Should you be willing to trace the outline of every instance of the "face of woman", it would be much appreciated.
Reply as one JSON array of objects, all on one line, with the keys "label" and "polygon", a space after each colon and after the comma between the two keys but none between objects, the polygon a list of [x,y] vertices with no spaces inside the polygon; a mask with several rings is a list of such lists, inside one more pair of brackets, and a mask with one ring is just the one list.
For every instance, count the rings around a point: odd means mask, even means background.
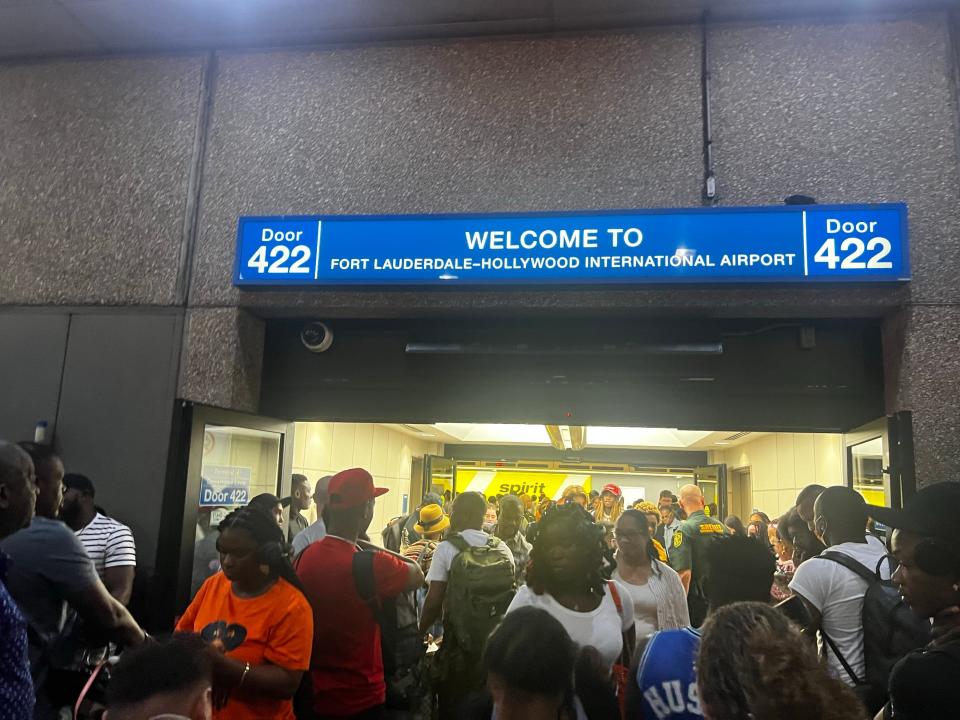
[{"label": "face of woman", "polygon": [[283,525],[283,509],[281,504],[277,503],[271,510],[271,513],[274,517],[278,525],[282,527]]},{"label": "face of woman", "polygon": [[485,512],[484,520],[484,524],[489,525],[495,525],[497,522],[497,513],[495,508],[489,506]]},{"label": "face of woman", "polygon": [[650,531],[651,535],[655,534],[660,520],[658,513],[647,513],[646,516],[648,520],[648,524]]},{"label": "face of woman", "polygon": [[632,517],[626,516],[621,516],[616,525],[615,534],[618,550],[625,561],[631,565],[640,565],[646,556],[646,547],[650,537],[648,533],[649,529]]},{"label": "face of woman", "polygon": [[495,708],[495,714],[498,720],[556,720],[560,711],[563,700],[561,693],[555,695],[536,693],[512,687],[506,679],[492,672],[488,675],[487,686],[492,696]]},{"label": "face of woman", "polygon": [[671,509],[667,508],[661,508],[660,513],[661,520],[664,525],[668,525],[674,521],[675,515]]},{"label": "face of woman", "polygon": [[550,573],[557,583],[564,586],[575,586],[583,583],[588,573],[588,569],[586,565],[587,553],[583,548],[579,547],[566,525],[556,525],[547,529],[538,541],[544,543],[548,549],[546,556],[550,569]]},{"label": "face of woman", "polygon": [[243,586],[251,587],[264,580],[264,576],[260,569],[261,564],[258,553],[258,546],[254,538],[248,531],[237,528],[228,528],[220,533],[217,543],[222,570],[228,579]]},{"label": "face of woman", "polygon": [[960,593],[953,589],[953,585],[958,582],[958,575],[955,571],[942,575],[935,575],[924,571],[916,564],[916,548],[923,538],[912,533],[898,529],[893,531],[891,538],[891,551],[900,564],[892,578],[899,587],[903,599],[918,616],[926,618],[933,617],[943,610],[958,604]]}]

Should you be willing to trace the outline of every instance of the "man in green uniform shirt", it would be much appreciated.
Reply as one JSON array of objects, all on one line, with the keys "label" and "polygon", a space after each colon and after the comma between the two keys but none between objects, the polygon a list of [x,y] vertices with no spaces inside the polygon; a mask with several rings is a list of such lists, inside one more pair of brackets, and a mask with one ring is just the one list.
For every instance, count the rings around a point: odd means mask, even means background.
[{"label": "man in green uniform shirt", "polygon": [[705,500],[699,487],[695,485],[686,485],[680,489],[679,503],[689,516],[674,533],[668,552],[669,564],[679,573],[681,581],[687,593],[687,599],[692,627],[699,627],[705,619],[708,606],[704,584],[709,574],[707,558],[707,550],[712,543],[729,532],[725,526],[715,518],[708,517],[704,512]]}]

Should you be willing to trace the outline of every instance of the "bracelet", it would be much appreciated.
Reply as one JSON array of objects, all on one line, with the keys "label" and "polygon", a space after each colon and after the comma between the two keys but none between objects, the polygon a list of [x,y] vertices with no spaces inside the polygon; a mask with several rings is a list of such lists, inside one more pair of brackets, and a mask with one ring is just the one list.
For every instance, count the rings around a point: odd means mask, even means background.
[{"label": "bracelet", "polygon": [[251,666],[249,662],[246,662],[240,681],[237,687],[241,688],[247,676],[251,669]]}]

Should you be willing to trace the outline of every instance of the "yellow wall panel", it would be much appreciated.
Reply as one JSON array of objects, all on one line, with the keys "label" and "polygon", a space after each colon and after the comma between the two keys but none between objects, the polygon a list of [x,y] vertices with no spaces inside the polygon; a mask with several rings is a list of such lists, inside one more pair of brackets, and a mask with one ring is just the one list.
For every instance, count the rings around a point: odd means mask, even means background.
[{"label": "yellow wall panel", "polygon": [[778,489],[792,489],[796,487],[795,452],[795,444],[794,433],[782,433],[774,436],[776,441],[776,458],[778,470],[777,475]]},{"label": "yellow wall panel", "polygon": [[793,505],[796,495],[802,487],[815,482],[828,486],[842,484],[844,480],[843,465],[843,438],[837,434],[772,433],[725,451],[710,452],[711,462],[728,464],[728,480],[733,469],[749,468],[752,488],[752,505],[768,513],[772,517],[781,515]]}]

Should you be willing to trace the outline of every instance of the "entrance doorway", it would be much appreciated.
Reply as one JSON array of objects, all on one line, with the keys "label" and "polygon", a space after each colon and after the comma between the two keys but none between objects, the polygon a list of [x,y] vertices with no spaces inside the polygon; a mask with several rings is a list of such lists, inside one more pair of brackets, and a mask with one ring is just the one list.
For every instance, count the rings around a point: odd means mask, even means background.
[{"label": "entrance doorway", "polygon": [[216,547],[216,527],[229,512],[245,505],[259,494],[267,493],[281,497],[289,496],[293,463],[295,424],[290,422],[185,403],[175,423],[173,479],[168,483],[164,501],[164,510],[166,534],[161,543],[163,582],[176,587],[176,611],[181,611],[205,579],[219,570],[219,557]]},{"label": "entrance doorway", "polygon": [[753,508],[753,494],[751,478],[751,472],[749,467],[733,469],[730,474],[729,488],[730,506],[730,514],[738,516],[742,519],[749,518]]},{"label": "entrance doorway", "polygon": [[[188,480],[180,496],[182,524],[179,580],[183,597],[188,597],[195,551],[204,537],[201,491],[215,474],[221,490],[236,480],[259,492],[271,486],[281,498],[288,493],[290,473],[301,472],[311,480],[350,467],[364,467],[392,491],[381,498],[370,534],[374,540],[390,518],[413,510],[428,490],[451,496],[470,488],[494,495],[535,490],[549,497],[571,483],[597,491],[610,481],[622,488],[625,500],[656,500],[660,489],[678,490],[685,483],[697,481],[722,517],[733,513],[747,519],[755,506],[775,518],[791,507],[799,489],[812,482],[834,486],[848,481],[850,464],[845,433],[883,414],[883,385],[878,323],[869,321],[783,321],[711,320],[650,323],[608,319],[553,319],[541,321],[331,320],[335,341],[325,352],[311,352],[301,341],[302,320],[268,320],[260,408],[270,419],[198,408],[190,425]],[[230,469],[202,448],[212,442],[213,454],[237,443],[258,445],[247,454],[249,471]]]}]

